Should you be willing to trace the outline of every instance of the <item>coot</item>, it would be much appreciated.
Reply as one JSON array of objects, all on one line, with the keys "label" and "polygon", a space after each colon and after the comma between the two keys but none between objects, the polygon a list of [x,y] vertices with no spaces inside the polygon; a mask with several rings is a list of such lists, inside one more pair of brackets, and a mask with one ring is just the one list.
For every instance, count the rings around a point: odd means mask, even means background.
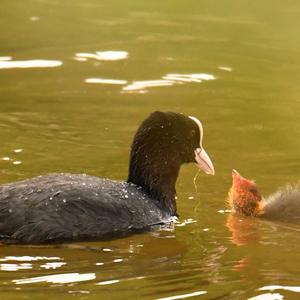
[{"label": "coot", "polygon": [[300,222],[300,188],[296,186],[288,186],[277,191],[277,192],[266,198],[262,197],[254,181],[243,177],[235,170],[233,170],[232,175],[233,180],[231,189],[230,189],[228,197],[228,202],[233,211],[242,215],[259,217],[272,220],[292,222]]},{"label": "coot", "polygon": [[162,112],[156,111],[144,120],[136,132],[131,149],[128,181],[117,181],[81,174],[51,174],[11,183],[0,185],[0,239],[5,242],[30,243],[44,243],[96,239],[108,239],[133,232],[151,229],[153,225],[169,222],[172,217],[176,216],[175,185],[180,167],[183,163],[196,162],[199,168],[208,174],[214,174],[214,167],[209,157],[202,146],[203,130],[201,123],[198,119],[173,112]]}]

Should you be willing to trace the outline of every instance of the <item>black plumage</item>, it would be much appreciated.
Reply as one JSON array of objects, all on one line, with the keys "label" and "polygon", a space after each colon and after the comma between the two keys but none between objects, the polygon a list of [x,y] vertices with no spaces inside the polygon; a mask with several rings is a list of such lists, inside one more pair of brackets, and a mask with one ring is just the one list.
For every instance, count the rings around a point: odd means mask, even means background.
[{"label": "black plumage", "polygon": [[[131,150],[128,181],[117,181],[81,174],[51,174],[11,183],[0,185],[0,239],[5,242],[38,243],[111,238],[133,232],[149,229],[155,225],[169,222],[171,217],[176,215],[175,186],[181,164],[189,162],[195,162],[195,151],[202,148],[202,132],[201,123],[192,118],[176,113],[154,112],[140,126],[134,138]],[[207,155],[206,162],[211,169],[203,169],[208,173],[214,173],[212,164]]]}]

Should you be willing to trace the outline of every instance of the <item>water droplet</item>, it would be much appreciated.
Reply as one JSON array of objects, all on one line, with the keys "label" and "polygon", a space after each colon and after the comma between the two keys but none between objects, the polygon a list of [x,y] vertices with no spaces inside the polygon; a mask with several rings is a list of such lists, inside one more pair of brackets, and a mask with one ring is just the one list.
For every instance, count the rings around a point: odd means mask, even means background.
[{"label": "water droplet", "polygon": [[23,163],[20,161],[14,161],[13,164],[15,165],[19,165]]},{"label": "water droplet", "polygon": [[7,161],[11,160],[10,159],[9,157],[3,157],[2,160]]},{"label": "water droplet", "polygon": [[13,211],[10,207],[9,212],[10,213],[14,212]]}]

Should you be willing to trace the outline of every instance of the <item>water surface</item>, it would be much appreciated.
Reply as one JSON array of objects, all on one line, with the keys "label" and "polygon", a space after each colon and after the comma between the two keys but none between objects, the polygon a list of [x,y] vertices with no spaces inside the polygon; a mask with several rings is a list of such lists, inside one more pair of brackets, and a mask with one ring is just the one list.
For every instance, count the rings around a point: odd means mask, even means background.
[{"label": "water surface", "polygon": [[50,172],[76,172],[124,180],[127,175],[129,149],[134,132],[141,121],[153,110],[177,111],[198,117],[204,124],[204,145],[216,166],[216,176],[199,175],[194,187],[193,179],[197,171],[194,165],[183,166],[177,183],[179,223],[174,230],[140,234],[109,242],[78,243],[56,247],[0,246],[0,297],[4,299],[109,299],[245,299],[261,295],[259,299],[299,299],[300,240],[299,227],[289,224],[281,224],[231,216],[226,210],[225,200],[230,183],[231,168],[235,168],[247,177],[255,178],[263,194],[268,195],[286,183],[298,181],[300,172],[299,82],[300,78],[300,1],[170,1],[81,1],[29,0],[25,1],[1,1],[0,62],[0,182],[3,183]]}]

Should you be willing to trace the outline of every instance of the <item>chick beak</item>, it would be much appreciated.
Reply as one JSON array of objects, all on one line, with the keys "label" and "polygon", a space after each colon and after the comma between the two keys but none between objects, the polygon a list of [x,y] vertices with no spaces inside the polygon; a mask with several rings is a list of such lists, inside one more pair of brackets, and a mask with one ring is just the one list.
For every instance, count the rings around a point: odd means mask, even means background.
[{"label": "chick beak", "polygon": [[207,174],[213,175],[215,174],[215,170],[213,164],[206,151],[202,148],[197,148],[195,151],[195,159],[198,167],[202,170]]}]

